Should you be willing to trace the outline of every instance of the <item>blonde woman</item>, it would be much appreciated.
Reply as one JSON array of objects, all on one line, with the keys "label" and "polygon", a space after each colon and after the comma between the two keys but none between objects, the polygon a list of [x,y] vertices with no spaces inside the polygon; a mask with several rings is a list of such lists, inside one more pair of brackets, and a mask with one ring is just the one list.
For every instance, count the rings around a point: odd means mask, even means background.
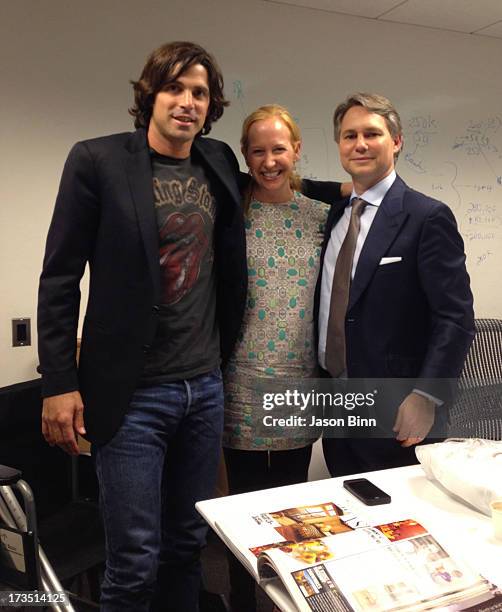
[{"label": "blonde woman", "polygon": [[[230,494],[307,481],[313,439],[301,431],[269,438],[257,435],[254,424],[263,410],[254,391],[256,379],[271,378],[303,379],[316,376],[317,358],[314,339],[313,304],[324,227],[329,206],[300,194],[301,180],[295,172],[295,163],[300,159],[301,141],[299,128],[289,112],[279,105],[268,105],[259,108],[245,119],[242,130],[241,149],[249,169],[251,179],[244,197],[248,271],[248,288],[247,305],[239,340],[225,371],[225,413],[224,446]],[[235,612],[254,612],[256,606],[253,580],[236,559],[230,554],[231,605]],[[340,199],[340,183],[327,183],[331,200]]]}]

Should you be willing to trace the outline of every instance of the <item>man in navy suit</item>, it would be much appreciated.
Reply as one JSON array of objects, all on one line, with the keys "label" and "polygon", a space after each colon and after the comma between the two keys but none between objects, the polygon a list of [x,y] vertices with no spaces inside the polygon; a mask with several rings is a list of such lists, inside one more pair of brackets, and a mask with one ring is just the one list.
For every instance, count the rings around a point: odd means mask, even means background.
[{"label": "man in navy suit", "polygon": [[351,198],[332,208],[328,220],[321,261],[322,271],[316,294],[320,364],[326,371],[339,356],[333,354],[330,317],[336,317],[331,306],[333,278],[341,248],[348,231],[354,197],[364,200],[351,265],[347,266],[348,296],[340,327],[342,331],[342,368],[328,374],[335,377],[401,379],[397,402],[386,406],[387,418],[395,435],[386,439],[324,438],[324,453],[331,475],[342,475],[415,463],[414,445],[423,441],[432,427],[436,415],[441,419],[451,397],[446,379],[458,378],[474,335],[473,301],[465,264],[464,246],[452,213],[446,205],[411,189],[396,174],[394,166],[402,146],[402,129],[399,115],[389,100],[379,95],[358,93],[351,96],[337,107],[334,116],[335,139],[338,144],[342,166],[352,176],[353,190]]},{"label": "man in navy suit", "polygon": [[[199,552],[205,541],[206,525],[194,508],[196,502],[212,495],[215,485],[223,420],[223,396],[220,361],[229,357],[240,326],[246,295],[245,233],[239,194],[237,160],[226,144],[203,136],[224,111],[223,79],[214,58],[196,44],[179,42],[164,45],[152,53],[134,86],[135,104],[131,110],[137,130],[76,143],[67,159],[48,236],[39,292],[38,331],[43,390],[42,428],[46,440],[72,454],[78,454],[76,434],[86,435],[92,444],[106,534],[107,561],[100,606],[104,612],[138,612],[151,610],[197,612],[200,574]],[[80,361],[77,369],[76,346],[80,295],[79,284],[87,262],[90,268],[89,298],[82,330]]]}]

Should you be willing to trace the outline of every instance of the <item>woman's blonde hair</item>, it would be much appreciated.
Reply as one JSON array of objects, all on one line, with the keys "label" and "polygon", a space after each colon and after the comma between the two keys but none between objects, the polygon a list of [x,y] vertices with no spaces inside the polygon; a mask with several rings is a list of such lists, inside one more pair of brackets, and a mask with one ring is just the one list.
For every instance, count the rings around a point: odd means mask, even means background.
[{"label": "woman's blonde hair", "polygon": [[[249,145],[249,131],[252,125],[256,122],[276,117],[282,121],[289,130],[292,144],[301,143],[301,136],[299,127],[288,110],[283,106],[275,104],[261,106],[246,117],[243,123],[240,142],[243,155],[245,156]],[[245,214],[248,211],[252,195],[253,185],[252,179],[244,192],[243,203]],[[294,171],[290,177],[290,185],[293,190],[297,191],[301,190],[301,177]]]}]

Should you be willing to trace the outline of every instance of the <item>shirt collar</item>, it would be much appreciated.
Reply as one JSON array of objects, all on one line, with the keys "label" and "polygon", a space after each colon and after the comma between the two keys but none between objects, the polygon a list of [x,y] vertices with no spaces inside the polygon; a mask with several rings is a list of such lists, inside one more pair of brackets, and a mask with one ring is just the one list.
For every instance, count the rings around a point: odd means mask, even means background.
[{"label": "shirt collar", "polygon": [[392,170],[390,174],[385,177],[380,181],[359,196],[353,189],[350,199],[350,203],[354,197],[360,197],[368,203],[378,207],[395,180],[397,176],[395,170]]}]

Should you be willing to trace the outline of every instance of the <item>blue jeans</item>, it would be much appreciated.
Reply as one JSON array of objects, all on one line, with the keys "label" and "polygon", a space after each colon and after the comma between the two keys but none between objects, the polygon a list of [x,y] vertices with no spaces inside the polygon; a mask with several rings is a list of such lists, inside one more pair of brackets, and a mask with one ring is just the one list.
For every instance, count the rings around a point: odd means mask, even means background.
[{"label": "blue jeans", "polygon": [[194,506],[197,501],[211,497],[214,491],[219,460],[223,417],[223,392],[220,368],[191,379],[136,390],[121,427],[110,442],[92,449],[100,488],[100,500],[105,527],[107,560],[101,598],[101,612],[139,612],[153,610],[176,612],[197,612],[200,578],[200,550],[204,546],[207,528]]}]

